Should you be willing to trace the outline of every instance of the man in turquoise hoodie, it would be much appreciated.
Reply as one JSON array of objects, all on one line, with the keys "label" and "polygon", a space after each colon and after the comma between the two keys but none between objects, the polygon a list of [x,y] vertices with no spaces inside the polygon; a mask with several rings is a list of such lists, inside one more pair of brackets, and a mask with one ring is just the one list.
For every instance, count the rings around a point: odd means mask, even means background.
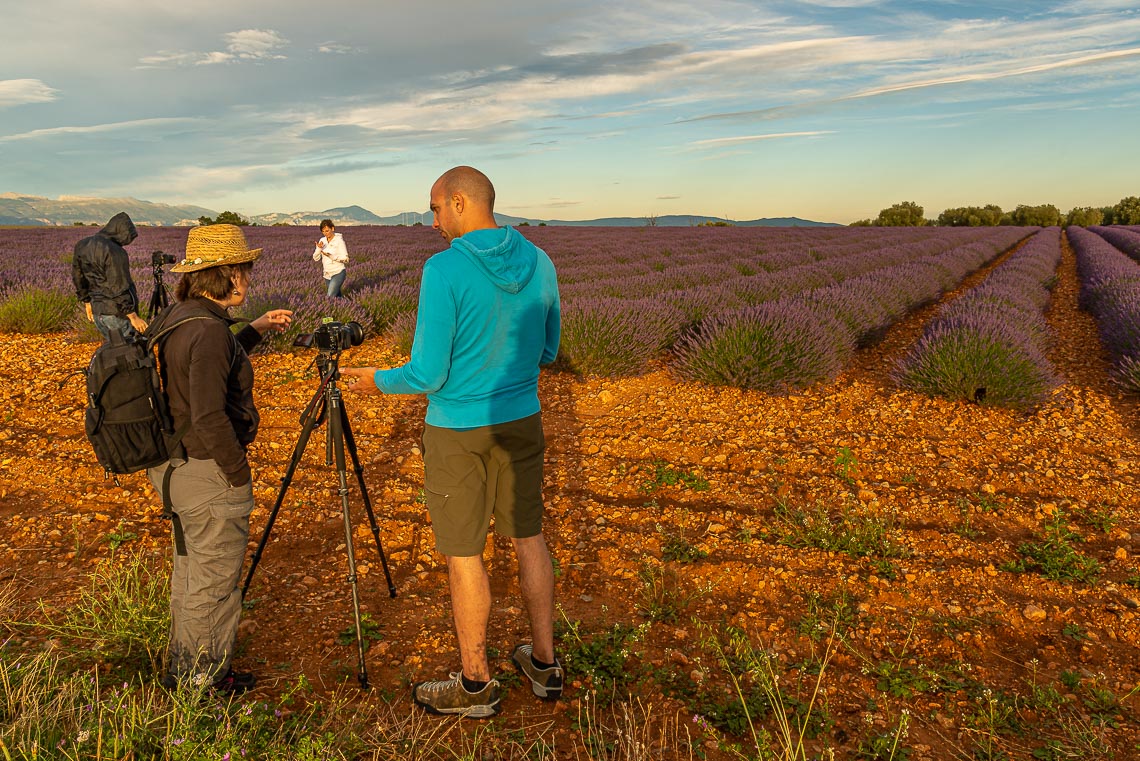
[{"label": "man in turquoise hoodie", "polygon": [[560,334],[560,305],[555,270],[548,256],[510,227],[498,227],[493,215],[494,189],[488,178],[476,169],[460,165],[441,175],[430,191],[433,225],[451,246],[430,258],[423,267],[415,334],[409,362],[393,369],[343,368],[341,374],[350,377],[348,388],[368,393],[427,394],[424,437],[425,490],[438,550],[447,557],[452,606],[463,669],[448,679],[415,684],[412,698],[429,712],[483,718],[500,712],[500,684],[491,677],[486,654],[486,633],[491,607],[490,582],[481,556],[492,514],[497,532],[512,539],[519,566],[519,581],[530,621],[533,642],[517,645],[511,659],[540,699],[555,700],[562,694],[563,670],[553,651],[553,566],[542,532],[543,435],[537,385],[540,366],[556,359]]}]

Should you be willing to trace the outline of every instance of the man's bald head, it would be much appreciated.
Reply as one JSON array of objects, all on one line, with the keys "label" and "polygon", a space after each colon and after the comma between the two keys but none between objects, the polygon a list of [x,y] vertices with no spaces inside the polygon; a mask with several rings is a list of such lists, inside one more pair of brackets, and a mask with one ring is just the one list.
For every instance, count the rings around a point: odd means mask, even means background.
[{"label": "man's bald head", "polygon": [[445,195],[450,196],[459,193],[466,195],[470,202],[485,209],[489,212],[493,212],[495,199],[495,191],[493,185],[487,176],[480,171],[470,166],[457,166],[444,173],[437,181],[437,186]]},{"label": "man's bald head", "polygon": [[433,225],[448,241],[477,229],[497,227],[493,212],[495,197],[494,187],[486,175],[471,166],[456,166],[439,177],[431,189],[430,204],[434,217]]}]

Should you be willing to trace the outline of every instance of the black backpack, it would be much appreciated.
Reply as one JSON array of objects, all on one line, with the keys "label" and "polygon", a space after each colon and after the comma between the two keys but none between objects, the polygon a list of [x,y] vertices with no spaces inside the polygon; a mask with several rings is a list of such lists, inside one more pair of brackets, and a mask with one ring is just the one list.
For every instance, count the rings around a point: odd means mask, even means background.
[{"label": "black backpack", "polygon": [[85,432],[100,463],[108,474],[125,474],[137,472],[166,462],[176,450],[189,425],[174,432],[166,396],[162,388],[155,350],[157,343],[176,328],[188,321],[209,318],[204,316],[189,317],[169,325],[163,325],[171,306],[157,316],[145,334],[131,340],[124,339],[117,331],[111,331],[111,338],[97,349],[85,371],[87,386],[87,405],[85,419]]}]

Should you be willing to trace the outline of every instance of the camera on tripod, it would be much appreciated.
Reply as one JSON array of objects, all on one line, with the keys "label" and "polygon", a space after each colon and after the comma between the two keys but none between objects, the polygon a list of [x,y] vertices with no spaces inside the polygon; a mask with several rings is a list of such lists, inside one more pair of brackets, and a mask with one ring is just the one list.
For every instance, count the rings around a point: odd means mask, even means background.
[{"label": "camera on tripod", "polygon": [[353,346],[358,346],[363,342],[364,336],[363,328],[360,323],[353,321],[342,323],[325,318],[321,326],[311,333],[301,334],[294,340],[293,345],[311,348],[315,346],[324,353],[336,353]]},{"label": "camera on tripod", "polygon": [[160,268],[166,264],[174,264],[177,260],[174,255],[166,254],[162,250],[152,251],[152,267]]}]

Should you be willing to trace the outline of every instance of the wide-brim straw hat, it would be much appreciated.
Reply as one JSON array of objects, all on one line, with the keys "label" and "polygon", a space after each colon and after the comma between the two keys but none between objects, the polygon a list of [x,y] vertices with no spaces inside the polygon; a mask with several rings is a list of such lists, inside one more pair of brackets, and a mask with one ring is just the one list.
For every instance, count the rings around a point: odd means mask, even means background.
[{"label": "wide-brim straw hat", "polygon": [[176,273],[191,272],[213,267],[251,262],[260,256],[262,249],[249,249],[245,236],[238,226],[227,224],[215,224],[192,228],[189,232],[186,248],[185,258],[178,264],[172,267],[170,271]]}]

